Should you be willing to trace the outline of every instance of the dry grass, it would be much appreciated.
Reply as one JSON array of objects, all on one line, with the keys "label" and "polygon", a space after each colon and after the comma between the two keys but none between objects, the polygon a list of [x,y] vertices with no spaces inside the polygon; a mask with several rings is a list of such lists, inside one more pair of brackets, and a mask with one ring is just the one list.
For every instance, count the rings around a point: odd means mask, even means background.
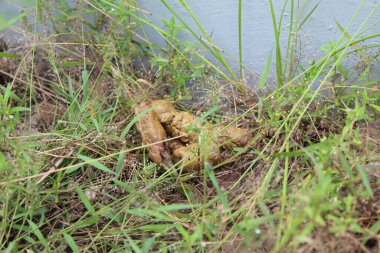
[{"label": "dry grass", "polygon": [[[353,86],[346,85],[338,92],[335,84],[327,84],[323,87],[331,91],[323,94],[319,90],[308,89],[313,71],[302,72],[298,78],[276,91],[251,90],[247,87],[243,93],[235,89],[246,85],[242,80],[238,85],[215,75],[210,69],[203,69],[200,76],[177,85],[181,81],[176,75],[183,72],[185,77],[199,71],[199,65],[192,65],[173,49],[168,55],[169,65],[160,65],[148,49],[142,51],[126,32],[122,40],[117,32],[117,23],[105,18],[97,29],[89,29],[84,36],[75,24],[70,36],[58,34],[32,44],[12,45],[5,36],[0,46],[2,51],[20,56],[16,58],[0,58],[0,81],[2,85],[0,149],[0,189],[5,193],[0,198],[0,248],[12,252],[20,250],[46,251],[103,252],[130,251],[141,252],[160,251],[283,252],[377,252],[380,247],[379,231],[380,201],[379,161],[380,143],[378,125],[379,90],[373,83]],[[224,151],[222,161],[211,170],[206,166],[202,172],[181,173],[181,168],[174,167],[166,169],[149,161],[138,133],[133,126],[121,139],[127,125],[134,119],[133,108],[137,103],[167,96],[174,100],[178,109],[191,111],[198,117],[215,105],[219,109],[205,119],[210,122],[227,124],[231,123],[251,129],[253,137],[248,146]],[[186,87],[190,80],[203,85]],[[100,31],[107,25],[111,32],[105,34]],[[177,60],[179,72],[171,65]],[[315,95],[311,104],[308,99]]]}]

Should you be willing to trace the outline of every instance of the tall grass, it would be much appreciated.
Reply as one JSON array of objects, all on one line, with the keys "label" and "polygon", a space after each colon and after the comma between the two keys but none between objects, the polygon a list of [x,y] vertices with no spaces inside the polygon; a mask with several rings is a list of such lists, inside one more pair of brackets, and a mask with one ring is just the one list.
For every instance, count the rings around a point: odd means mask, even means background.
[{"label": "tall grass", "polygon": [[[0,188],[4,193],[0,198],[0,248],[6,252],[26,250],[40,251],[107,252],[158,252],[185,251],[208,252],[229,251],[290,252],[310,248],[315,251],[335,251],[347,246],[347,237],[356,243],[349,248],[354,252],[380,249],[377,236],[380,231],[379,222],[372,217],[378,212],[378,180],[368,168],[378,159],[376,137],[374,144],[363,138],[362,127],[379,113],[378,76],[363,84],[354,79],[352,85],[347,78],[340,84],[330,80],[338,71],[370,78],[371,67],[376,65],[376,57],[365,57],[368,72],[346,67],[342,62],[348,56],[358,51],[364,56],[367,52],[361,42],[380,37],[376,30],[378,23],[368,24],[380,5],[376,5],[353,33],[348,34],[367,1],[362,1],[348,24],[338,26],[342,33],[339,39],[324,46],[327,55],[306,66],[300,66],[296,55],[298,34],[318,8],[318,3],[311,6],[311,1],[286,0],[278,17],[272,0],[269,4],[274,35],[277,86],[274,91],[269,89],[268,78],[271,74],[272,52],[268,58],[258,84],[261,94],[258,103],[247,102],[244,106],[235,105],[236,114],[232,118],[218,115],[217,105],[198,118],[214,120],[222,118],[225,125],[239,123],[247,125],[254,134],[248,146],[225,151],[230,155],[212,168],[206,162],[202,173],[184,173],[180,167],[161,168],[149,160],[145,152],[146,145],[140,145],[134,125],[140,116],[133,116],[133,107],[142,100],[148,100],[162,93],[168,80],[174,82],[194,76],[200,64],[210,66],[211,72],[202,72],[203,82],[212,84],[214,75],[225,79],[243,93],[219,93],[226,101],[251,98],[242,80],[245,69],[243,64],[242,1],[238,2],[239,79],[221,49],[213,42],[185,0],[179,2],[200,31],[200,36],[168,0],[160,1],[176,18],[172,20],[157,17],[168,24],[166,30],[151,22],[148,14],[134,1],[120,2],[108,0],[94,1],[85,0],[80,9],[70,8],[65,1],[48,5],[37,5],[38,13],[33,25],[48,17],[56,28],[57,36],[69,33],[78,37],[78,41],[62,43],[47,39],[41,43],[37,40],[38,30],[24,32],[36,39],[31,50],[22,58],[12,81],[1,85],[0,102]],[[36,88],[42,89],[45,96],[59,100],[64,109],[59,118],[41,133],[20,133],[25,124],[30,128],[37,102],[41,103]],[[34,70],[37,48],[46,50],[53,74],[45,88],[38,85]],[[163,37],[167,44],[160,55],[145,33],[138,34],[134,28],[137,24],[142,32],[147,25]],[[203,50],[208,50],[214,59],[208,59],[179,39],[175,29],[192,34]],[[281,48],[280,39],[287,8],[290,12],[286,48]],[[137,71],[131,60],[147,58],[151,64]],[[62,59],[52,48],[66,46],[70,56]],[[200,132],[199,143],[205,147],[214,140]],[[85,19],[88,12],[97,18],[98,27]],[[71,59],[75,54],[76,44],[81,50],[79,59]],[[209,85],[208,89],[213,93],[224,87]],[[7,22],[4,28],[15,29],[10,25],[23,16]],[[46,15],[56,8],[61,11],[54,16]],[[367,47],[379,50],[379,45],[375,43]],[[189,59],[192,54],[197,56],[197,62]],[[343,89],[342,94],[335,91],[337,86]],[[1,57],[11,58],[9,53]],[[47,111],[54,110],[51,104]]]},{"label": "tall grass", "polygon": [[243,57],[242,40],[242,9],[243,5],[242,4],[242,0],[239,0],[238,7],[238,36],[239,54],[239,62],[240,74],[240,78],[243,78]]}]

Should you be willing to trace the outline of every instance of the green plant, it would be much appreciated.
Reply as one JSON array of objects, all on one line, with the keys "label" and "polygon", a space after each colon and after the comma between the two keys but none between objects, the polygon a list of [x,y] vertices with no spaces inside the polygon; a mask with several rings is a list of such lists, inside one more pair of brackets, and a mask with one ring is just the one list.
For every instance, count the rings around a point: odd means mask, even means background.
[{"label": "green plant", "polygon": [[20,112],[27,111],[29,110],[29,108],[13,105],[16,103],[22,103],[21,99],[12,91],[12,85],[8,83],[5,88],[1,86],[0,87],[2,89],[0,95],[0,131],[1,135],[0,138],[3,139],[7,137],[14,132],[14,128],[19,122],[19,116]]},{"label": "green plant", "polygon": [[[273,91],[267,85],[271,72],[272,52],[268,57],[258,85],[260,97],[258,103],[253,103],[244,83],[238,80],[225,55],[213,42],[185,0],[178,1],[200,32],[201,38],[170,1],[161,2],[174,16],[168,19],[158,17],[166,28],[160,28],[150,21],[150,14],[139,8],[137,1],[85,0],[72,5],[63,0],[58,2],[35,1],[36,17],[20,14],[28,28],[53,24],[52,33],[43,35],[43,30],[25,29],[25,34],[35,39],[23,58],[13,58],[18,64],[9,84],[0,85],[0,190],[4,193],[0,198],[0,249],[7,252],[28,251],[165,252],[179,251],[196,252],[240,250],[270,252],[296,251],[308,248],[315,251],[335,252],[349,245],[351,251],[378,250],[377,238],[380,228],[377,220],[379,181],[373,168],[378,160],[378,135],[376,130],[379,108],[379,76],[374,73],[378,65],[378,44],[361,44],[379,36],[378,23],[370,24],[369,19],[380,6],[377,2],[374,8],[351,35],[348,31],[366,1],[361,2],[353,18],[345,27],[336,21],[342,36],[321,47],[326,56],[301,66],[298,62],[298,33],[319,6],[311,1],[285,1],[279,16],[275,16],[274,1],[269,4],[275,34],[274,51],[276,62],[277,86]],[[210,117],[220,125],[236,124],[250,129],[254,135],[246,147],[223,150],[224,160],[212,167],[206,162],[202,171],[185,173],[177,166],[162,168],[149,160],[134,125],[141,116],[134,116],[133,108],[137,103],[164,95],[163,84],[167,84],[177,101],[187,95],[187,84],[193,77],[202,81],[211,93],[221,95],[212,108],[195,107],[201,121]],[[48,112],[59,105],[59,115],[48,124],[34,127],[31,121],[40,102],[50,105]],[[240,78],[244,74],[242,20],[243,1],[238,1],[238,14]],[[37,55],[48,61],[48,75],[42,78],[34,71]],[[147,27],[160,34],[166,43],[161,47],[150,43]],[[215,76],[231,82],[235,89],[211,85]],[[204,157],[208,155],[209,137],[200,132],[198,143],[205,148]],[[182,32],[196,37],[197,44],[180,40]],[[201,53],[206,48],[223,70]],[[350,56],[358,56],[358,62],[351,66],[344,61]],[[279,39],[287,31],[286,49],[282,48]],[[178,102],[178,110],[192,109]],[[7,20],[7,27],[21,17]],[[288,21],[291,26],[285,31],[282,24]],[[135,62],[151,63],[140,68]],[[290,11],[289,19],[285,21],[285,10]],[[9,57],[14,54],[6,52],[0,56]],[[346,244],[348,238],[356,243]]]},{"label": "green plant", "polygon": [[[193,79],[200,78],[205,69],[201,63],[194,64],[190,55],[192,51],[192,42],[181,44],[175,39],[178,33],[182,31],[185,27],[178,26],[175,22],[174,16],[169,21],[163,20],[165,26],[168,30],[167,35],[164,35],[167,44],[166,49],[163,49],[164,55],[154,57],[152,61],[153,65],[159,67],[155,74],[155,78],[162,79],[163,83],[175,84],[174,85],[170,92],[171,96],[176,96],[177,94],[180,100],[183,95],[188,96],[189,92],[188,88],[186,87],[188,82]],[[178,51],[182,52],[179,55]]]}]

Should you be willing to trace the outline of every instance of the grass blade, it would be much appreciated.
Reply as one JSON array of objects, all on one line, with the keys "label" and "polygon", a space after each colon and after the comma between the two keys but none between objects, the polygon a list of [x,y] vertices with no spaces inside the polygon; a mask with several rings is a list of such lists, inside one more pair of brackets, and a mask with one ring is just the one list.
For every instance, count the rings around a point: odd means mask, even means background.
[{"label": "grass blade", "polygon": [[120,181],[116,179],[111,180],[115,183],[115,185],[119,186],[128,191],[133,191],[133,189],[134,189],[132,184],[130,184]]},{"label": "grass blade", "polygon": [[133,251],[134,252],[139,253],[143,253],[143,252],[138,246],[134,240],[125,232],[124,233],[125,237],[126,236],[130,246],[132,247]]},{"label": "grass blade", "polygon": [[36,236],[44,247],[45,247],[45,251],[46,249],[48,253],[49,252],[51,251],[49,246],[42,233],[38,227],[32,220],[28,220],[29,226],[31,227],[32,231]]},{"label": "grass blade", "polygon": [[63,234],[66,241],[70,247],[73,252],[75,253],[79,253],[80,251],[74,240],[69,234],[65,233]]},{"label": "grass blade", "polygon": [[272,54],[273,50],[271,50],[266,62],[264,69],[261,75],[260,76],[259,82],[258,86],[260,90],[263,89],[264,86],[267,80],[267,79],[269,72],[272,59]]},{"label": "grass blade", "polygon": [[152,248],[155,241],[155,238],[154,237],[146,239],[142,246],[142,252],[146,253],[148,252],[152,252]]},{"label": "grass blade", "polygon": [[230,214],[230,210],[227,195],[227,193],[222,190],[216,178],[214,171],[206,166],[205,165],[205,169],[207,173],[207,174],[216,190],[219,198],[220,199],[225,210],[226,211]]},{"label": "grass blade", "polygon": [[276,64],[277,84],[277,88],[280,88],[283,84],[283,80],[282,63],[281,50],[279,38],[280,36],[280,31],[281,27],[277,27],[276,17],[275,14],[274,10],[273,1],[271,0],[269,0],[271,13],[272,21],[273,25],[273,29],[275,37],[276,49]]},{"label": "grass blade", "polygon": [[98,169],[105,172],[110,174],[117,175],[115,172],[109,169],[104,165],[98,161],[94,160],[93,158],[78,154],[79,158],[85,162]]},{"label": "grass blade", "polygon": [[368,175],[367,177],[366,173],[363,168],[360,164],[357,164],[356,167],[357,170],[367,191],[370,196],[373,197],[374,195],[372,188],[369,182]]},{"label": "grass blade", "polygon": [[82,202],[85,206],[90,214],[93,215],[95,214],[95,209],[90,202],[90,201],[85,194],[82,189],[78,186],[76,186],[75,189],[79,196]]},{"label": "grass blade", "polygon": [[3,58],[1,57],[6,58],[19,58],[19,56],[17,55],[5,52],[0,52],[0,58]]},{"label": "grass blade", "polygon": [[175,220],[167,215],[157,211],[145,209],[130,209],[126,211],[126,212],[133,215],[147,217],[155,217],[156,219],[165,221],[174,222]]},{"label": "grass blade", "polygon": [[201,205],[189,204],[171,204],[169,205],[159,206],[154,210],[161,211],[176,211],[190,209],[199,208],[200,206]]},{"label": "grass blade", "polygon": [[242,0],[239,0],[238,11],[238,28],[239,52],[239,60],[240,74],[240,78],[243,78],[243,71],[242,48]]},{"label": "grass blade", "polygon": [[11,242],[10,242],[8,246],[5,250],[5,253],[10,253],[15,252],[13,250],[15,246],[15,242],[13,241]]},{"label": "grass blade", "polygon": [[312,9],[305,17],[300,23],[298,29],[301,29],[302,27],[307,21],[315,11],[318,7],[320,3],[320,0]]},{"label": "grass blade", "polygon": [[11,25],[27,15],[27,13],[26,12],[22,12],[22,13],[15,17],[14,17],[3,23],[0,23],[0,31],[1,31]]},{"label": "grass blade", "polygon": [[123,147],[119,155],[115,169],[115,172],[118,176],[119,175],[123,167],[123,165],[125,157],[125,148]]}]

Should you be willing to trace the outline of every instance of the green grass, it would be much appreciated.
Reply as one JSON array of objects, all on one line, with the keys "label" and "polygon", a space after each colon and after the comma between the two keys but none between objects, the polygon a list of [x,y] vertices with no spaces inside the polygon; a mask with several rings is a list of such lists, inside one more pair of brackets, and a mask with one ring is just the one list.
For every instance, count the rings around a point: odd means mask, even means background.
[{"label": "green grass", "polygon": [[[202,39],[168,1],[161,1],[174,17],[164,18],[143,11],[136,1],[119,2],[108,0],[80,2],[72,8],[62,0],[57,2],[36,0],[36,16],[21,14],[0,24],[3,36],[9,30],[16,30],[13,23],[19,20],[30,26],[23,34],[34,39],[32,46],[8,51],[0,54],[0,188],[0,251],[9,252],[27,251],[122,252],[215,252],[223,251],[272,252],[372,252],[379,251],[380,213],[379,144],[380,78],[376,72],[379,67],[378,23],[368,22],[380,6],[380,2],[352,33],[352,25],[365,2],[358,3],[358,9],[348,24],[335,23],[341,32],[340,38],[320,47],[327,54],[305,66],[299,65],[299,32],[319,6],[308,1],[286,0],[278,17],[272,1],[268,1],[274,33],[273,52],[269,55],[257,85],[258,99],[254,101],[242,75],[250,71],[243,66],[242,1],[238,5],[238,26],[239,68],[236,72],[228,63],[231,57],[216,45],[185,1],[178,1],[201,32]],[[202,172],[185,173],[180,166],[162,167],[151,162],[134,125],[141,115],[134,116],[133,109],[139,102],[164,97],[174,100],[178,108],[200,114],[199,119],[204,121],[243,125],[254,133],[249,145],[226,151],[230,154],[212,168],[206,163]],[[205,107],[187,105],[191,92],[188,82],[194,80],[203,82],[212,104]],[[145,31],[148,27],[158,33],[167,42],[163,48],[154,45]],[[192,35],[197,43],[184,42],[177,37],[180,32]],[[201,132],[199,142],[204,147],[214,140]],[[289,31],[283,31],[284,11],[289,10]],[[53,28],[54,32],[47,34],[35,27],[36,23]],[[281,48],[279,39],[282,32],[287,32],[287,48]],[[272,90],[268,80],[272,73],[276,74],[278,85]],[[150,21],[150,15],[163,21],[164,29]],[[200,50],[208,50],[214,59],[205,59]],[[357,57],[350,67],[343,62],[350,57]],[[277,65],[271,70],[272,53]]]}]

